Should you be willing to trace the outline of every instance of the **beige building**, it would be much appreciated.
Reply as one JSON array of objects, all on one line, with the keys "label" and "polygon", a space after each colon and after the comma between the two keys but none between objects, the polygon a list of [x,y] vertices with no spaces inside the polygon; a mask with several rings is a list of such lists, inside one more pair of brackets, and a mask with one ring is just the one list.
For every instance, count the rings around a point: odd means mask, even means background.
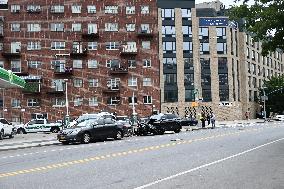
[{"label": "beige building", "polygon": [[159,8],[158,26],[160,31],[159,49],[160,67],[161,103],[161,111],[166,112],[175,113],[181,116],[191,115],[196,116],[203,112],[207,114],[214,112],[219,120],[230,120],[243,119],[245,116],[245,112],[249,111],[251,119],[255,117],[256,113],[261,111],[260,107],[258,103],[259,95],[258,90],[262,86],[263,80],[269,79],[271,76],[283,74],[283,56],[281,52],[272,52],[268,57],[261,57],[261,43],[253,42],[251,36],[247,34],[238,28],[238,23],[231,22],[224,16],[224,8],[220,2],[213,2],[195,6],[203,8],[190,8],[183,6],[177,8],[164,5]]}]

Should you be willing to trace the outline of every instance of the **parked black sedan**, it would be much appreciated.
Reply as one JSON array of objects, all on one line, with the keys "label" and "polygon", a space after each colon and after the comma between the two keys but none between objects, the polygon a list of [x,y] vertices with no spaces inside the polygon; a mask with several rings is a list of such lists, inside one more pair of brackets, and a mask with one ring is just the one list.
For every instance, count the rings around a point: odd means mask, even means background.
[{"label": "parked black sedan", "polygon": [[123,130],[116,124],[115,120],[114,120],[110,118],[97,118],[99,119],[94,119],[86,120],[80,123],[79,123],[71,128],[68,128],[63,130],[57,135],[57,139],[64,144],[75,143],[88,143],[93,140],[106,140],[107,138],[122,139],[123,137]]}]

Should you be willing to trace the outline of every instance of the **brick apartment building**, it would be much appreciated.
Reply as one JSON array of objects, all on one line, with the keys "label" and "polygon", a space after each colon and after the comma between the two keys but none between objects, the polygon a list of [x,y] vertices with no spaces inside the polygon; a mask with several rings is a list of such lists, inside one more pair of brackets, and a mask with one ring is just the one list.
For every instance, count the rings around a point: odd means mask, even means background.
[{"label": "brick apartment building", "polygon": [[24,89],[12,90],[2,90],[2,107],[1,116],[15,122],[25,122],[31,119],[31,113],[47,113],[50,120],[63,119],[66,113],[65,101],[66,95],[66,85],[69,104],[70,117],[76,117],[84,113],[98,112],[104,110],[115,112],[119,115],[132,115],[132,103],[135,103],[135,110],[141,116],[149,116],[154,109],[160,109],[160,88],[158,51],[157,6],[155,1],[143,0],[136,1],[128,0],[120,1],[106,0],[102,1],[96,0],[87,0],[75,1],[61,0],[53,1],[39,0],[35,1],[9,0],[7,4],[0,5],[0,66],[12,71],[26,80],[28,86]]}]

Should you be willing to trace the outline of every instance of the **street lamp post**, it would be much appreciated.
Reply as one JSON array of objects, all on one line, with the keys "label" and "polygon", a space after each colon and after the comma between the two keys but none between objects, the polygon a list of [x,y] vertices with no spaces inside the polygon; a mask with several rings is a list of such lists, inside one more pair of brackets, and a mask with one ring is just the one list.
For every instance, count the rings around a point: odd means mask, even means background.
[{"label": "street lamp post", "polygon": [[65,125],[68,126],[69,122],[69,108],[68,93],[68,82],[67,84],[68,80],[69,79],[64,79],[65,83],[65,99],[66,103],[65,101],[66,105],[66,114],[65,121]]}]

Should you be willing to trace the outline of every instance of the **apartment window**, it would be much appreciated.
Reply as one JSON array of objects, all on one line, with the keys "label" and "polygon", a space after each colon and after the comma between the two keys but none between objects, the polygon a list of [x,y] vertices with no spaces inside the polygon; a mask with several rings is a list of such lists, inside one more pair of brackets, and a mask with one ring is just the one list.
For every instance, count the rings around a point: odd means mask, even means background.
[{"label": "apartment window", "polygon": [[204,102],[208,102],[212,101],[212,97],[211,90],[209,89],[202,89],[202,93],[203,99]]},{"label": "apartment window", "polygon": [[83,68],[83,61],[81,60],[73,60],[73,68],[79,68],[79,69]]},{"label": "apartment window", "polygon": [[120,60],[116,59],[110,59],[112,60],[107,60],[106,63],[106,67],[108,68],[119,67],[120,63]]},{"label": "apartment window", "polygon": [[208,58],[200,58],[201,70],[205,70],[206,69],[210,70],[210,59]]},{"label": "apartment window", "polygon": [[116,105],[120,103],[120,97],[113,96],[115,97],[111,97],[107,99],[107,104],[110,105]]},{"label": "apartment window", "polygon": [[34,99],[27,99],[27,106],[30,107],[36,107],[40,106],[40,100],[38,99],[32,98]]},{"label": "apartment window", "polygon": [[136,68],[136,60],[129,60],[127,61],[128,63],[128,68]]},{"label": "apartment window", "polygon": [[141,8],[141,14],[149,14],[150,13],[150,9],[149,6],[145,5],[142,5]]},{"label": "apartment window", "polygon": [[137,105],[137,97],[133,96],[135,97],[132,96],[130,97],[128,97],[128,102],[129,104],[133,104],[133,100],[135,105],[136,103]]},{"label": "apartment window", "polygon": [[162,20],[175,20],[175,9],[162,9],[161,12],[162,10],[161,14]]},{"label": "apartment window", "polygon": [[219,85],[228,85],[228,74],[222,73],[217,74],[219,75]]},{"label": "apartment window", "polygon": [[11,102],[11,107],[14,108],[18,108],[22,105],[21,104],[19,99],[12,99]]},{"label": "apartment window", "polygon": [[162,36],[165,37],[176,37],[176,35],[175,26],[162,26]]},{"label": "apartment window", "polygon": [[150,78],[143,78],[143,86],[152,86],[152,79]]},{"label": "apartment window", "polygon": [[229,90],[227,89],[219,89],[219,95],[220,101],[229,101]]},{"label": "apartment window", "polygon": [[256,74],[256,64],[253,64],[252,62],[252,72],[255,76]]},{"label": "apartment window", "polygon": [[177,65],[176,58],[163,58],[163,64],[164,68],[171,69],[176,69],[177,67]]},{"label": "apartment window", "polygon": [[134,77],[130,77],[129,79],[128,77],[128,86],[134,87],[137,86],[137,82],[138,78]]},{"label": "apartment window", "polygon": [[65,84],[66,82],[62,79],[53,79],[51,83],[51,88],[55,90],[56,91],[65,91]]},{"label": "apartment window", "polygon": [[200,43],[200,54],[210,54],[209,43],[207,42],[204,42]]},{"label": "apartment window", "polygon": [[13,72],[20,73],[21,71],[21,61],[19,60],[11,60],[11,71]]},{"label": "apartment window", "polygon": [[41,68],[42,62],[37,60],[29,60],[28,63],[28,67],[31,68],[36,69],[37,68]]},{"label": "apartment window", "polygon": [[81,106],[83,103],[83,98],[81,97],[75,97],[74,100],[74,106]]},{"label": "apartment window", "polygon": [[65,98],[53,98],[52,101],[52,105],[55,107],[64,107],[66,103]]},{"label": "apartment window", "polygon": [[90,98],[89,99],[89,106],[98,106],[98,97],[92,97]]},{"label": "apartment window", "polygon": [[11,12],[14,13],[19,13],[21,8],[20,9],[20,5],[11,5]]},{"label": "apartment window", "polygon": [[183,53],[192,53],[193,51],[193,47],[192,42],[183,42]]},{"label": "apartment window", "polygon": [[75,87],[79,87],[80,89],[83,85],[83,80],[78,78],[75,78],[73,81],[74,88]]},{"label": "apartment window", "polygon": [[135,6],[126,6],[126,14],[135,14]]},{"label": "apartment window", "polygon": [[226,42],[222,43],[218,42],[217,45],[217,53],[220,54],[227,54],[227,43]]},{"label": "apartment window", "polygon": [[106,50],[118,50],[120,45],[119,42],[106,42]]},{"label": "apartment window", "polygon": [[151,46],[150,41],[142,41],[142,48],[145,49],[151,49]]},{"label": "apartment window", "polygon": [[118,6],[105,6],[105,14],[117,14],[118,12]]},{"label": "apartment window", "polygon": [[251,55],[253,61],[254,59],[255,61],[255,51],[253,49],[251,53],[252,53],[252,57]]},{"label": "apartment window", "polygon": [[141,24],[141,32],[148,33],[150,33],[150,25],[148,24]]},{"label": "apartment window", "polygon": [[257,80],[254,76],[252,79],[252,84],[253,88],[256,88],[257,86]]},{"label": "apartment window", "polygon": [[80,32],[81,30],[81,23],[73,23],[72,26],[72,31],[76,32]]},{"label": "apartment window", "polygon": [[184,77],[184,85],[187,86],[193,86],[194,84],[194,74],[185,74]]},{"label": "apartment window", "polygon": [[88,60],[88,68],[98,68],[98,61],[97,60],[91,59],[92,60]]},{"label": "apartment window", "polygon": [[88,50],[97,50],[98,44],[97,42],[88,42]]},{"label": "apartment window", "polygon": [[226,39],[226,28],[224,27],[217,27],[216,30],[218,40],[219,39]]},{"label": "apartment window", "polygon": [[95,14],[96,12],[96,6],[94,5],[88,5],[87,8],[88,13],[91,14]]},{"label": "apartment window", "polygon": [[27,12],[31,12],[29,13],[36,12],[40,12],[41,8],[41,6],[39,5],[27,5]]},{"label": "apartment window", "polygon": [[182,19],[185,20],[191,20],[191,9],[181,9],[182,15]]},{"label": "apartment window", "polygon": [[250,58],[250,50],[247,46],[246,54],[247,58]]},{"label": "apartment window", "polygon": [[146,104],[152,104],[152,96],[143,96],[143,103]]},{"label": "apartment window", "polygon": [[184,60],[184,69],[194,70],[193,59],[194,58],[186,58],[182,59]]},{"label": "apartment window", "polygon": [[165,90],[164,93],[164,102],[177,102],[178,100],[178,91],[176,90]]},{"label": "apartment window", "polygon": [[209,37],[209,28],[207,27],[199,27],[199,39],[208,39]]},{"label": "apartment window", "polygon": [[88,34],[96,34],[98,32],[97,29],[97,24],[89,23],[88,26]]},{"label": "apartment window", "polygon": [[57,41],[53,42],[51,42],[51,49],[54,50],[64,50],[65,48],[65,42]]},{"label": "apartment window", "polygon": [[4,61],[0,60],[0,68],[4,68]]},{"label": "apartment window", "polygon": [[163,53],[169,54],[176,53],[176,42],[163,42]]},{"label": "apartment window", "polygon": [[50,26],[50,31],[58,31],[63,32],[64,30],[64,23],[51,23]]},{"label": "apartment window", "polygon": [[183,36],[184,37],[192,37],[192,27],[190,26],[182,26]]},{"label": "apartment window", "polygon": [[77,14],[81,13],[81,5],[72,5],[72,12],[73,14]]},{"label": "apartment window", "polygon": [[3,51],[3,43],[0,43],[0,51]]},{"label": "apartment window", "polygon": [[21,27],[20,23],[12,23],[11,26],[11,31],[15,32],[19,32],[21,29]]},{"label": "apartment window", "polygon": [[39,41],[28,41],[27,44],[27,50],[40,50],[41,48],[41,42]]},{"label": "apartment window", "polygon": [[88,86],[91,87],[98,87],[99,83],[98,79],[88,79]]},{"label": "apartment window", "polygon": [[105,23],[105,31],[118,31],[118,23]]},{"label": "apartment window", "polygon": [[202,73],[201,76],[201,85],[204,86],[211,86],[211,74],[209,73]]},{"label": "apartment window", "polygon": [[218,70],[228,70],[228,66],[227,59],[226,57],[219,57],[218,60]]},{"label": "apartment window", "polygon": [[193,89],[186,89],[185,92],[185,102],[194,102],[195,100],[195,94]]},{"label": "apartment window", "polygon": [[40,32],[41,30],[41,25],[40,24],[32,23],[31,24],[27,24],[27,31],[30,32]]},{"label": "apartment window", "polygon": [[143,59],[142,61],[143,63],[143,67],[146,68],[150,68],[151,66],[151,60],[149,59]]},{"label": "apartment window", "polygon": [[135,24],[133,23],[129,24],[126,24],[126,31],[130,32],[134,32],[135,30]]},{"label": "apartment window", "polygon": [[64,13],[64,5],[51,5],[51,12],[54,13]]},{"label": "apartment window", "polygon": [[177,74],[164,74],[164,84],[167,85],[176,85],[177,83]]}]

